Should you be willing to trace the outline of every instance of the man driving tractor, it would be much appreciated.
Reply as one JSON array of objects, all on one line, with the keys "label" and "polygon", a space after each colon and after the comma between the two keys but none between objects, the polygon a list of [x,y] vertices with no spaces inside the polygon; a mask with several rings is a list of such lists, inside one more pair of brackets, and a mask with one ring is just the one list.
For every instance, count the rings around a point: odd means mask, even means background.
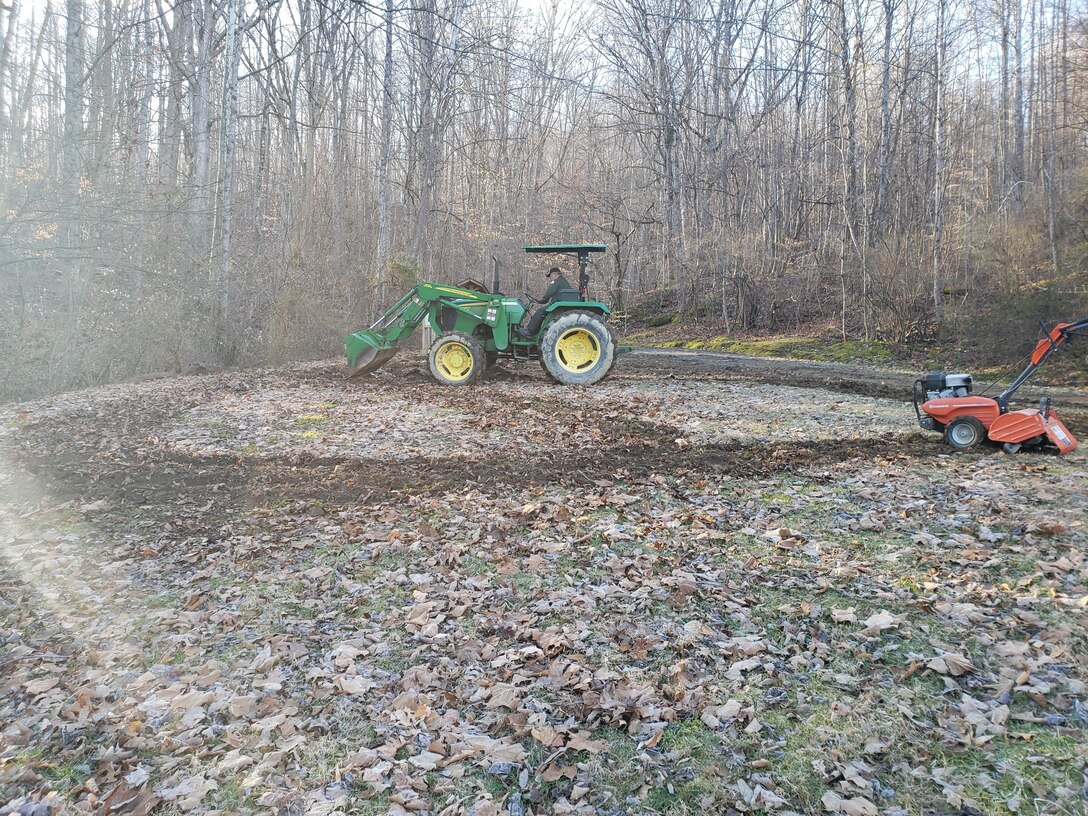
[{"label": "man driving tractor", "polygon": [[[563,275],[560,267],[552,266],[547,273],[548,286],[542,298],[538,299],[528,296],[543,307],[559,299],[560,292],[574,288]],[[547,314],[546,309],[537,307],[526,329],[517,329],[517,334],[524,338],[532,338],[536,336]]]}]

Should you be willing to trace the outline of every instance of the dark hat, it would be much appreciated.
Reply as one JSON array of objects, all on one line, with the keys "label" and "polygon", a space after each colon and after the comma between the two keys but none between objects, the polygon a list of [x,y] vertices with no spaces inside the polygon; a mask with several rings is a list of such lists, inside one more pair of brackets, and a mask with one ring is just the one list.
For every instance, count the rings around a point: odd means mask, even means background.
[{"label": "dark hat", "polygon": [[561,274],[561,269],[556,266],[551,268],[550,268],[546,274],[547,277],[549,277],[553,274]]}]

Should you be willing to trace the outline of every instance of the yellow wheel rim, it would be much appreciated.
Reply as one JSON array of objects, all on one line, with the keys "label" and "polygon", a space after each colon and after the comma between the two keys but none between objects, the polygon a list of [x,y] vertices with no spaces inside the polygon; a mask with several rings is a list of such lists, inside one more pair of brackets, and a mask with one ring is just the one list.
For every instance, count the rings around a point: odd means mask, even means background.
[{"label": "yellow wheel rim", "polygon": [[601,352],[599,343],[594,334],[584,328],[576,328],[567,331],[561,335],[556,345],[556,355],[561,366],[568,371],[574,373],[580,373],[590,369],[600,360]]},{"label": "yellow wheel rim", "polygon": [[435,355],[435,364],[446,380],[453,382],[459,382],[465,380],[471,373],[473,366],[472,352],[464,345],[458,342],[452,341],[440,346]]}]

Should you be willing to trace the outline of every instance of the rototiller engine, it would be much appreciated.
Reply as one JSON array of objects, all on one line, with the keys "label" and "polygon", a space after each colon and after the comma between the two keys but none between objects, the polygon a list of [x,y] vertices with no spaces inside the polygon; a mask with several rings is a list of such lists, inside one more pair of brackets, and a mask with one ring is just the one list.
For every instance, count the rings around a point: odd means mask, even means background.
[{"label": "rototiller engine", "polygon": [[1043,328],[1046,336],[1038,341],[1031,355],[1029,364],[1006,389],[995,397],[972,393],[972,377],[968,374],[929,373],[915,381],[913,388],[913,402],[920,426],[925,429],[942,432],[946,443],[955,450],[961,451],[976,447],[985,440],[1003,444],[1006,452],[1015,453],[1023,446],[1039,446],[1051,442],[1061,454],[1074,450],[1079,443],[1051,410],[1049,398],[1044,398],[1037,409],[1009,410],[1008,403],[1016,392],[1046,360],[1054,350],[1072,336],[1086,334],[1088,317],[1071,323],[1059,323],[1052,329]]}]

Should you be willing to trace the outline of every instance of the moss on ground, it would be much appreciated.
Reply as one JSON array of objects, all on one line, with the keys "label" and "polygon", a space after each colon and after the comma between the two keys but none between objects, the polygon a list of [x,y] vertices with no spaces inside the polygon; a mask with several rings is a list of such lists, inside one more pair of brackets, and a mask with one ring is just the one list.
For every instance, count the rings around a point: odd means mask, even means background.
[{"label": "moss on ground", "polygon": [[[655,347],[719,351],[761,357],[773,357],[819,361],[852,363],[887,364],[893,359],[893,353],[890,345],[879,341],[851,340],[830,341],[816,337],[793,337],[752,340],[736,340],[723,335],[704,339],[678,339],[663,341],[647,341],[646,345]],[[632,335],[631,340],[640,340],[640,335]]]}]

